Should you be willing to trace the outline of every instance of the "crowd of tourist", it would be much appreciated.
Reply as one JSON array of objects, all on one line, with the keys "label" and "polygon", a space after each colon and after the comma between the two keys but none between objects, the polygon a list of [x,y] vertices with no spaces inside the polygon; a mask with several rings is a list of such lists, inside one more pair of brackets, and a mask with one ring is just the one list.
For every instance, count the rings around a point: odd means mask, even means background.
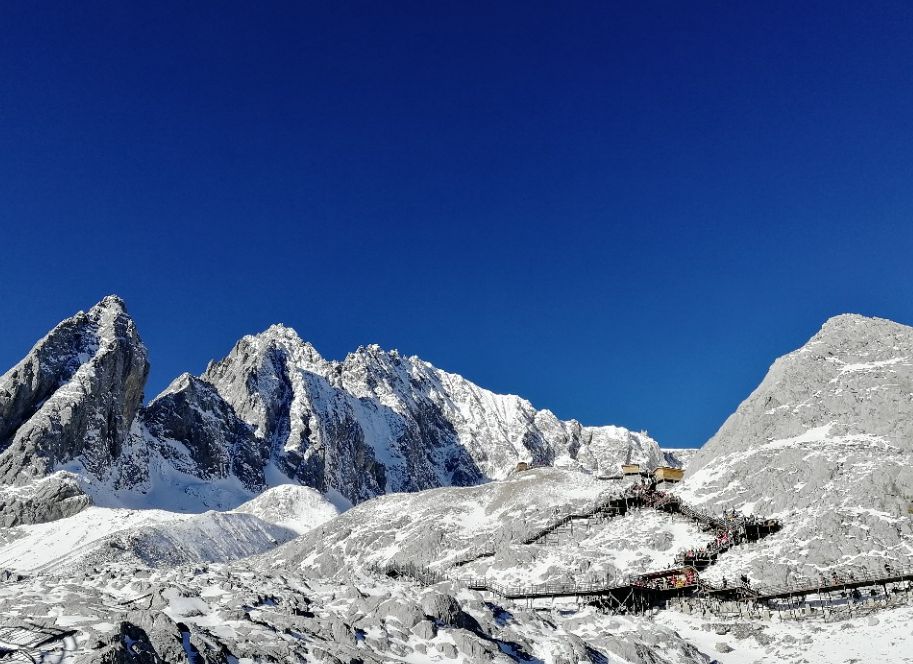
[{"label": "crowd of tourist", "polygon": [[729,549],[736,541],[736,536],[732,529],[718,529],[714,540],[702,547],[688,549],[679,553],[676,558],[676,563],[681,564],[689,564],[699,560],[710,560],[716,555]]},{"label": "crowd of tourist", "polygon": [[660,590],[668,590],[678,588],[682,588],[694,585],[697,581],[697,575],[693,568],[687,567],[680,570],[673,570],[661,575],[647,576],[638,577],[634,582],[634,586],[645,587]]}]

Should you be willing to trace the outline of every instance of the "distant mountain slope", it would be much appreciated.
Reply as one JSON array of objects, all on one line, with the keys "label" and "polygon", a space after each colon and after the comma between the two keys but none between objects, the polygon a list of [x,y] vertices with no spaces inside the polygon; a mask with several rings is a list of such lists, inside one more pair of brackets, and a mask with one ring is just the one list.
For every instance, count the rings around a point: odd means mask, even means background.
[{"label": "distant mountain slope", "polygon": [[574,421],[560,421],[549,410],[537,410],[521,397],[493,394],[454,374],[444,372],[421,360],[371,346],[359,349],[340,362],[326,361],[291,329],[276,325],[261,334],[243,337],[225,359],[210,365],[202,376],[267,445],[270,464],[284,476],[322,490],[335,489],[354,503],[391,491],[411,491],[450,485],[469,485],[506,476],[520,461],[584,468],[595,472],[614,473],[620,463],[630,459],[652,466],[662,463],[662,451],[649,436],[617,427],[585,427]]},{"label": "distant mountain slope", "polygon": [[[688,476],[682,491],[688,498],[720,509],[732,507],[764,515],[779,514],[786,526],[783,532],[769,539],[749,553],[756,576],[784,579],[788,573],[813,576],[830,565],[854,565],[883,572],[883,564],[913,563],[913,391],[913,328],[881,319],[846,314],[829,320],[805,346],[777,360],[763,381],[688,464]],[[726,564],[741,565],[745,560],[730,555],[715,571],[726,573]]]},{"label": "distant mountain slope", "polygon": [[[617,427],[585,427],[574,421],[564,421],[516,396],[495,394],[421,360],[371,346],[360,348],[340,362],[326,361],[291,329],[277,324],[260,334],[243,337],[223,360],[211,363],[200,378],[183,373],[145,407],[140,406],[148,369],[147,354],[122,300],[110,295],[88,311],[63,321],[36,346],[22,362],[0,378],[0,484],[24,484],[66,470],[26,503],[9,492],[0,492],[0,522],[21,523],[57,518],[82,509],[90,500],[107,507],[156,507],[183,512],[234,508],[269,487],[291,483],[307,485],[345,502],[357,503],[385,493],[474,484],[505,477],[521,461],[613,474],[624,460],[655,466],[664,462],[658,444],[646,434]],[[66,513],[34,504],[36,495],[67,499]]]},{"label": "distant mountain slope", "polygon": [[662,451],[665,463],[670,466],[683,468],[687,467],[691,460],[698,452],[698,448],[663,448]]}]

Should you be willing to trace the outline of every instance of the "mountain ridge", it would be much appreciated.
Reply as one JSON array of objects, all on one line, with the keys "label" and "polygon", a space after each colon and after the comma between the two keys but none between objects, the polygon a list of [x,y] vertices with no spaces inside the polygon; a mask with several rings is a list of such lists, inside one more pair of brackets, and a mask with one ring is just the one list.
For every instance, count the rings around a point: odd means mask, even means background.
[{"label": "mountain ridge", "polygon": [[[148,374],[148,353],[121,297],[107,296],[91,309],[64,320],[35,345],[25,358],[0,378],[0,444],[0,480],[24,482],[65,470],[79,479],[79,487],[98,504],[141,507],[146,503],[175,510],[230,509],[274,485],[295,483],[334,493],[353,503],[391,492],[476,484],[505,477],[520,462],[571,467],[599,474],[613,473],[619,463],[632,459],[653,467],[665,461],[658,444],[645,433],[612,426],[587,427],[574,420],[565,421],[517,396],[496,394],[419,358],[369,344],[348,353],[342,361],[327,360],[289,326],[274,323],[261,333],[242,336],[224,358],[211,361],[199,377],[185,372],[143,405],[143,390]],[[90,413],[72,431],[64,425],[82,412]]]}]

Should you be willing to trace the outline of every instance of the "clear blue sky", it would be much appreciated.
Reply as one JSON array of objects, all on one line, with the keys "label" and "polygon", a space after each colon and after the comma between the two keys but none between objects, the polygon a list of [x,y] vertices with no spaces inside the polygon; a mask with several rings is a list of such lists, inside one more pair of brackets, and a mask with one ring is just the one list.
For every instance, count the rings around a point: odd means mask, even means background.
[{"label": "clear blue sky", "polygon": [[42,2],[0,2],[0,371],[12,365],[57,321],[113,292],[125,298],[151,354],[150,397],[184,369],[199,372],[243,335],[285,321],[331,359],[372,341],[421,357],[497,391],[520,394],[563,417],[646,429],[666,445],[701,445],[760,380],[773,358],[802,344],[830,315],[850,311],[913,323],[913,9],[905,2],[360,3]]}]

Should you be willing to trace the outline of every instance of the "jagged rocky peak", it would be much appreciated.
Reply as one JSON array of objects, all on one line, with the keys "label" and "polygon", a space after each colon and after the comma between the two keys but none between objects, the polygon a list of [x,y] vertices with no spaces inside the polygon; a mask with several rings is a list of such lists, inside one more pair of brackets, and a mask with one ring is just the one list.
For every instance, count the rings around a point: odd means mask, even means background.
[{"label": "jagged rocky peak", "polygon": [[576,466],[607,473],[617,472],[618,464],[632,458],[652,466],[663,462],[658,446],[649,436],[617,427],[583,427],[575,421],[566,422],[516,396],[494,394],[455,374],[445,372],[417,357],[386,350],[377,345],[362,346],[339,362],[325,360],[290,328],[275,325],[261,334],[244,337],[222,361],[211,363],[202,378],[215,386],[221,396],[267,445],[271,462],[289,478],[322,489],[333,487],[354,503],[388,491],[412,491],[440,486],[474,484],[507,476],[519,461]]},{"label": "jagged rocky peak", "polygon": [[791,542],[778,556],[812,563],[852,562],[853,556],[870,553],[874,541],[887,557],[913,563],[900,542],[913,536],[909,516],[913,504],[913,328],[886,320],[855,315],[842,315],[829,319],[805,345],[775,361],[762,382],[690,462],[684,491],[691,499],[720,507],[746,508],[762,514],[782,514],[786,525],[782,536]]},{"label": "jagged rocky peak", "polygon": [[[265,444],[267,461],[289,480],[299,482],[322,490],[335,489],[354,502],[368,499],[387,490],[383,466],[376,461],[374,450],[366,440],[365,421],[358,416],[378,419],[369,406],[330,383],[338,373],[337,365],[326,361],[290,327],[274,325],[262,333],[243,337],[224,360],[210,364],[203,376]],[[375,436],[384,443],[389,443],[389,427],[382,422],[377,425],[387,434]]]},{"label": "jagged rocky peak", "polygon": [[[223,479],[234,475],[249,491],[258,492],[265,487],[264,471],[266,450],[249,425],[238,417],[232,408],[211,384],[184,372],[140,412],[140,420],[157,445],[159,453],[179,471],[205,479]],[[179,441],[181,446],[170,445],[169,441]]]},{"label": "jagged rocky peak", "polygon": [[293,397],[292,376],[302,370],[324,373],[328,364],[310,343],[304,342],[292,328],[276,324],[259,334],[245,336],[235,344],[228,356],[217,362],[211,362],[201,378],[212,384],[235,409],[240,417],[253,426],[258,436],[266,438],[280,436],[284,433],[282,420],[287,417],[282,406],[290,403]]},{"label": "jagged rocky peak", "polygon": [[25,358],[0,378],[0,483],[21,483],[48,474],[56,467],[76,462],[96,476],[102,476],[119,455],[141,402],[148,370],[147,353],[122,300],[112,294],[86,312],[80,312],[63,321],[35,345]]}]

